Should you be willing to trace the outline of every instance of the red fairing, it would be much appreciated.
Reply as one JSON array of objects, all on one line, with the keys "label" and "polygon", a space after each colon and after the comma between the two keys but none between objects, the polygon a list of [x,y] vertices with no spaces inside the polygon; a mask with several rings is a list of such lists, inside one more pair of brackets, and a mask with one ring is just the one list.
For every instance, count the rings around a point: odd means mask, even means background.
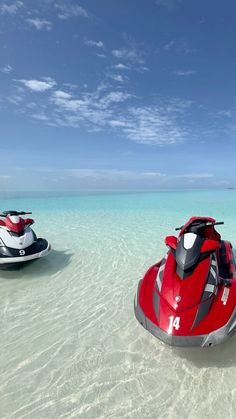
[{"label": "red fairing", "polygon": [[27,218],[23,220],[25,225],[32,225],[34,222],[34,220],[30,218]]},{"label": "red fairing", "polygon": [[19,221],[16,223],[13,222],[10,218],[11,217],[6,217],[5,221],[0,219],[0,226],[2,226],[6,227],[11,231],[17,233],[21,233],[27,225],[32,225],[34,222],[34,220],[30,218],[22,219],[24,218],[19,217]]},{"label": "red fairing", "polygon": [[[194,327],[194,322],[200,305],[204,305],[209,299],[201,303],[201,298],[203,294],[210,265],[210,257],[201,261],[196,267],[191,275],[185,280],[179,278],[176,272],[176,263],[171,250],[168,254],[163,273],[161,291],[157,290],[156,279],[161,263],[154,265],[148,270],[141,283],[138,302],[146,317],[161,329],[169,334],[183,336],[192,336],[196,335],[207,334],[223,326],[228,322],[236,303],[236,284],[235,267],[232,260],[232,272],[231,285],[228,289],[227,305],[224,305],[222,296],[225,291],[225,287],[222,283],[218,285],[216,291],[211,298],[214,302],[206,315],[202,321]],[[179,328],[172,328],[170,331],[170,316],[179,317]],[[154,293],[158,294],[160,298],[158,311],[156,314],[153,302]],[[229,242],[225,242],[226,246],[226,250],[229,260],[231,260],[231,248]],[[176,302],[175,296],[181,295],[181,301]]]},{"label": "red fairing", "polygon": [[11,231],[17,233],[21,233],[24,229],[25,225],[24,221],[20,216],[19,218],[19,222],[15,223],[13,223],[9,217],[6,217],[5,224],[6,227]]},{"label": "red fairing", "polygon": [[[163,274],[161,293],[161,295],[165,295],[165,299],[169,306],[177,312],[183,311],[188,309],[194,306],[199,303],[206,280],[206,272],[208,272],[209,266],[209,258],[202,261],[195,269],[190,277],[186,280],[180,279],[176,272],[176,263],[173,254],[170,252],[167,258],[165,268]],[[175,299],[175,295],[181,295],[181,300],[177,306]]]},{"label": "red fairing", "polygon": [[226,260],[227,262],[230,266],[231,267],[231,271],[234,271],[234,267],[232,251],[232,247],[230,242],[226,241],[224,241],[224,242],[226,249]]},{"label": "red fairing", "polygon": [[201,249],[201,253],[212,251],[216,250],[220,248],[220,242],[215,240],[208,239],[204,241],[202,246]]},{"label": "red fairing", "polygon": [[165,244],[170,247],[174,249],[176,249],[177,245],[177,237],[173,236],[167,236],[165,239]]}]

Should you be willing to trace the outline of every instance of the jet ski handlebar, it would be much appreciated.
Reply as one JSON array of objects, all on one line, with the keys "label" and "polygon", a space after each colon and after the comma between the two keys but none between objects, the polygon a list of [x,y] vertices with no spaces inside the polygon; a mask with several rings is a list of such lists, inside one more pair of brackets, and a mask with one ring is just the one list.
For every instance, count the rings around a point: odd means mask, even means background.
[{"label": "jet ski handlebar", "polygon": [[12,210],[8,210],[6,211],[2,211],[4,212],[0,213],[0,217],[7,217],[8,215],[12,216],[16,216],[25,215],[32,214],[32,212],[18,211]]},{"label": "jet ski handlebar", "polygon": [[[213,226],[218,225],[222,225],[225,223],[223,222],[204,222],[206,223],[200,222],[199,224],[195,224],[194,227],[195,229],[199,229],[205,227]],[[183,226],[175,228],[176,231],[181,230],[184,226],[183,224]]]}]

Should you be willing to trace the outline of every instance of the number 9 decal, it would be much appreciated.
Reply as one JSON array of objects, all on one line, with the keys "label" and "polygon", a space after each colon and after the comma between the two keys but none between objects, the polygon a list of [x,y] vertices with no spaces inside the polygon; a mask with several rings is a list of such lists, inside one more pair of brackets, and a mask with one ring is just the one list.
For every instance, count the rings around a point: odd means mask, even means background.
[{"label": "number 9 decal", "polygon": [[25,254],[25,249],[24,251],[23,249],[19,251],[20,256],[24,256]]}]

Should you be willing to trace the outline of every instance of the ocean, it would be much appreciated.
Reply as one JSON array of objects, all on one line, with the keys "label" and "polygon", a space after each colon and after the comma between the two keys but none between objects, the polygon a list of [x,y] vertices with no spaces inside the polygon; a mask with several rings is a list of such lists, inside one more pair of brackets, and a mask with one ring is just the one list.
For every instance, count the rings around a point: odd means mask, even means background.
[{"label": "ocean", "polygon": [[0,271],[0,417],[12,419],[29,418],[81,418],[86,419],[151,418],[235,418],[236,406],[236,336],[224,344],[210,348],[172,348],[163,344],[143,329],[134,317],[133,302],[138,282],[149,266],[159,260],[166,251],[163,237],[175,234],[174,227],[182,225],[191,215],[208,215],[226,223],[218,228],[223,237],[236,245],[236,190],[231,190],[180,191],[138,192],[137,191],[96,193],[38,194],[0,195],[0,209],[32,210],[35,221],[34,229],[38,236],[47,238],[51,242],[53,250],[49,256],[17,271]]}]

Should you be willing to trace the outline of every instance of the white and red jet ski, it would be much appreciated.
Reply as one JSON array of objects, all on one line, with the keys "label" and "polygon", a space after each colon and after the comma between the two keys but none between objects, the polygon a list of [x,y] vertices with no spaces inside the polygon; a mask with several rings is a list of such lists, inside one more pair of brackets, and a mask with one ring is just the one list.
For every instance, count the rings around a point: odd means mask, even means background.
[{"label": "white and red jet ski", "polygon": [[31,227],[34,222],[34,220],[30,218],[23,218],[20,216],[30,214],[31,212],[8,210],[9,211],[3,211],[0,216],[5,219],[0,219],[0,268],[7,268],[21,265],[25,262],[28,262],[45,256],[51,251],[51,247],[47,240],[37,237]]}]

